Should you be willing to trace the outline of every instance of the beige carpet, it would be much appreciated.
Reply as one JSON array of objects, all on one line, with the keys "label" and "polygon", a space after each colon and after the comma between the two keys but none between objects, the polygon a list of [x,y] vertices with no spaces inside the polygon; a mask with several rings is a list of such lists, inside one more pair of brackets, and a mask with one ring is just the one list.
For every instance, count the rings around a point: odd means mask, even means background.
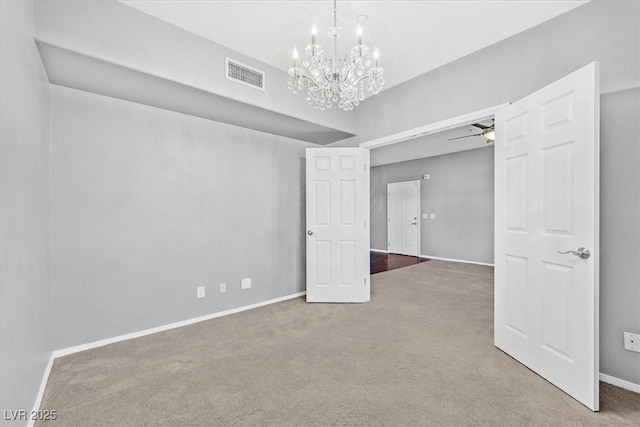
[{"label": "beige carpet", "polygon": [[584,425],[623,426],[640,425],[640,395],[605,384],[601,384],[601,413],[593,413],[492,345],[492,268],[465,264],[432,261],[372,276],[372,301],[366,305],[307,304],[301,298],[56,359],[41,408],[57,410],[58,420],[49,424],[57,426],[162,426],[223,426],[246,425],[300,426],[358,425],[363,426],[511,426]]}]

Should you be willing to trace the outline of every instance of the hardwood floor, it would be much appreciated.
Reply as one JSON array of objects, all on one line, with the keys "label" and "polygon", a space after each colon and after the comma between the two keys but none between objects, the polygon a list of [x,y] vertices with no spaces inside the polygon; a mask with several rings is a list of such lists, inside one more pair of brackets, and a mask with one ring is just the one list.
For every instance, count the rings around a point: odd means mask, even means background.
[{"label": "hardwood floor", "polygon": [[390,254],[370,251],[370,273],[375,274],[380,272],[392,270],[427,261],[429,259],[397,254]]}]

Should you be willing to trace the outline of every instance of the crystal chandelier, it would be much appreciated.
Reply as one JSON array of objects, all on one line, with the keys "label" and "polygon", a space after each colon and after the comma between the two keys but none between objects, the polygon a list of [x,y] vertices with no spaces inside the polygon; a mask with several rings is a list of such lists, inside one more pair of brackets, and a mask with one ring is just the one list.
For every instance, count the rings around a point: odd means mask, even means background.
[{"label": "crystal chandelier", "polygon": [[369,47],[363,44],[361,24],[357,29],[357,44],[351,48],[350,54],[338,59],[338,39],[341,30],[337,25],[336,0],[334,0],[333,26],[329,30],[328,34],[334,40],[333,60],[325,57],[322,47],[316,42],[317,28],[315,23],[312,28],[311,44],[306,46],[301,68],[298,62],[299,56],[296,46],[293,50],[293,67],[289,69],[288,87],[294,94],[307,88],[307,101],[317,109],[324,110],[336,104],[344,110],[351,110],[365,99],[365,94],[377,94],[384,84],[383,70],[379,65],[379,52],[375,48],[371,54]]}]

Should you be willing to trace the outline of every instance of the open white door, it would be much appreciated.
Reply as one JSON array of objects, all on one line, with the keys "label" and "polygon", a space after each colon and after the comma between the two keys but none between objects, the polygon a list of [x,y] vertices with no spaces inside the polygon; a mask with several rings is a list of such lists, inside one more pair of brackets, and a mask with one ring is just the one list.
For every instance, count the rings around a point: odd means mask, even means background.
[{"label": "open white door", "polygon": [[387,186],[388,198],[387,208],[388,226],[388,251],[391,253],[408,255],[419,257],[419,246],[420,232],[419,227],[420,181],[410,181],[408,182],[389,183]]},{"label": "open white door", "polygon": [[599,214],[599,65],[592,63],[496,113],[495,182],[495,345],[591,409],[599,410],[599,322],[598,318]]},{"label": "open white door", "polygon": [[306,214],[307,234],[306,257],[307,302],[365,302],[370,300],[369,267],[369,149],[359,148],[306,148]]}]

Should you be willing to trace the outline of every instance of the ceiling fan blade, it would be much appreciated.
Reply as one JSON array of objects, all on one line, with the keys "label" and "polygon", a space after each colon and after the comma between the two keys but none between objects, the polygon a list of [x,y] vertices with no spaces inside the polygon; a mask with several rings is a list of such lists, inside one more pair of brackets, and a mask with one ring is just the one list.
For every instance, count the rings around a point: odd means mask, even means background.
[{"label": "ceiling fan blade", "polygon": [[491,127],[480,123],[474,123],[470,125],[476,127],[477,127],[484,130],[485,129],[487,129]]},{"label": "ceiling fan blade", "polygon": [[479,134],[467,135],[459,137],[453,138],[446,140],[449,141],[456,140],[471,137],[483,135],[481,133]]}]

